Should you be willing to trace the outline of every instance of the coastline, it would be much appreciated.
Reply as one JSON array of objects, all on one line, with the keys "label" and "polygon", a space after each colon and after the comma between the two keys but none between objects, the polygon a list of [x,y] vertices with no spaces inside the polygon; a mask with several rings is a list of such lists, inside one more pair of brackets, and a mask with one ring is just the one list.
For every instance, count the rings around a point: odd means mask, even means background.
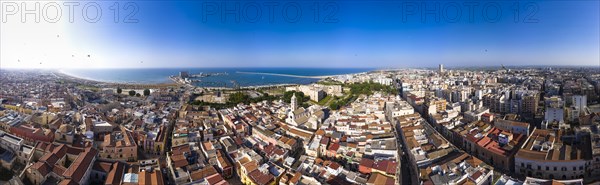
[{"label": "coastline", "polygon": [[[81,76],[72,74],[62,69],[57,69],[54,73],[63,78],[69,80],[82,83],[84,84],[93,85],[101,87],[119,87],[124,88],[128,87],[135,88],[153,88],[176,87],[184,86],[192,88],[198,87],[198,88],[226,90],[233,90],[237,88],[222,86],[223,87],[213,86],[200,86],[196,85],[192,82],[188,82],[181,80],[179,80],[178,76],[173,75],[164,77],[166,82],[151,82],[147,83],[129,82],[123,82],[105,81],[83,77]],[[243,74],[256,75],[264,75],[288,77],[297,78],[302,78],[315,79],[319,80],[339,76],[366,73],[373,71],[372,69],[368,71],[356,72],[351,72],[343,74],[329,75],[315,76],[299,75],[276,73],[253,72],[241,71],[235,71],[235,73]],[[245,86],[241,86],[237,89],[255,89],[264,88],[283,87],[296,85],[300,85],[302,83],[275,83],[277,84],[253,85]]]},{"label": "coastline", "polygon": [[101,87],[107,87],[116,88],[116,87],[136,89],[145,88],[155,88],[176,87],[180,85],[182,85],[173,82],[169,83],[134,83],[112,82],[108,82],[95,80],[77,76],[67,73],[62,70],[57,70],[53,72],[53,73],[63,79],[72,81],[89,85],[93,85]]}]

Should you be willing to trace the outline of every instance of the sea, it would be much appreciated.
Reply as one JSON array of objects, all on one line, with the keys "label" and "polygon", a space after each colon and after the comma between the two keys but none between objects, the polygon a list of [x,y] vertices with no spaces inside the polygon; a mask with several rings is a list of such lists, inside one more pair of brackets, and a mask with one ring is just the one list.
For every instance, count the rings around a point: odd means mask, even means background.
[{"label": "sea", "polygon": [[187,72],[191,75],[198,74],[204,74],[204,77],[198,78],[191,84],[202,87],[236,87],[261,86],[285,84],[309,84],[317,81],[320,79],[291,76],[271,75],[275,74],[305,76],[324,76],[350,74],[361,73],[376,70],[372,68],[141,68],[137,69],[65,69],[59,70],[63,73],[75,77],[97,81],[123,83],[149,84],[170,83],[172,82],[169,76],[176,76],[183,71]]}]

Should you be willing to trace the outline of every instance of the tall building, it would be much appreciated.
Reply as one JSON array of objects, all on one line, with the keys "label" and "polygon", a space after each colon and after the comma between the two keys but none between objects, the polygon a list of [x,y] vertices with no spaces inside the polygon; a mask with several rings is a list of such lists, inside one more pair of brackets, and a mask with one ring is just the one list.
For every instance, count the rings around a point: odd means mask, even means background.
[{"label": "tall building", "polygon": [[565,119],[564,102],[561,97],[555,96],[553,96],[549,98],[545,98],[545,117],[541,124],[541,128],[544,129],[556,129],[561,128],[569,126],[565,124]]},{"label": "tall building", "polygon": [[555,96],[550,98],[546,98],[545,105],[546,106],[545,119],[547,121],[551,121],[555,120],[560,122],[564,121],[564,103],[560,97]]},{"label": "tall building", "polygon": [[443,64],[439,64],[439,73],[444,73],[444,68]]},{"label": "tall building", "polygon": [[527,94],[522,97],[523,102],[522,103],[523,109],[522,107],[522,112],[526,113],[530,113],[534,114],[537,112],[539,100],[539,93],[535,92],[533,93]]},{"label": "tall building", "polygon": [[587,96],[585,95],[573,95],[572,98],[572,102],[574,107],[580,110],[584,110],[587,105]]}]

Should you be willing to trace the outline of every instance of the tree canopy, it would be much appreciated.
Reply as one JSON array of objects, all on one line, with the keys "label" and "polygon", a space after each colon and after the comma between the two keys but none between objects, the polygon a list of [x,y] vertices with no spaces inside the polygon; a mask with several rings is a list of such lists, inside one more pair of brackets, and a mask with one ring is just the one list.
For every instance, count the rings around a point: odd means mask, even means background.
[{"label": "tree canopy", "polygon": [[250,96],[242,92],[237,92],[230,95],[228,101],[229,102],[236,104],[244,102],[249,102],[250,100]]},{"label": "tree canopy", "polygon": [[310,98],[309,96],[305,96],[303,92],[291,91],[286,91],[283,96],[283,100],[288,103],[289,103],[291,102],[291,98],[295,92],[297,100],[298,102],[296,103],[302,104],[300,103],[305,102],[310,100]]},{"label": "tree canopy", "polygon": [[347,96],[343,98],[336,97],[335,96],[333,102],[329,105],[330,109],[335,110],[339,109],[344,106],[345,106],[356,99],[359,95],[363,94],[368,95],[372,95],[374,92],[379,91],[385,93],[392,94],[396,94],[397,90],[393,87],[391,86],[387,86],[382,84],[370,82],[363,82],[365,83],[360,83],[350,84],[346,86],[346,88],[350,87],[350,94]]},{"label": "tree canopy", "polygon": [[375,91],[379,91],[390,94],[395,94],[396,92],[395,88],[377,83],[370,82],[366,82],[364,83],[358,83],[347,85],[350,87],[350,91],[352,94],[359,95],[359,94],[372,95]]}]

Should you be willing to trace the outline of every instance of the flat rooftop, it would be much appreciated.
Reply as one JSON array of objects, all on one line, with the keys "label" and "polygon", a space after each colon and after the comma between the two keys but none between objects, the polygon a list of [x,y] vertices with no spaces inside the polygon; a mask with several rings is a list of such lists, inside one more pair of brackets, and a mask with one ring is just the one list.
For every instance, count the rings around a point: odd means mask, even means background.
[{"label": "flat rooftop", "polygon": [[519,152],[515,156],[532,160],[561,161],[565,161],[587,159],[591,159],[591,147],[589,138],[583,137],[579,143],[580,144],[575,144],[563,143],[562,138],[562,131],[545,130],[541,129],[536,129],[532,134]]}]

